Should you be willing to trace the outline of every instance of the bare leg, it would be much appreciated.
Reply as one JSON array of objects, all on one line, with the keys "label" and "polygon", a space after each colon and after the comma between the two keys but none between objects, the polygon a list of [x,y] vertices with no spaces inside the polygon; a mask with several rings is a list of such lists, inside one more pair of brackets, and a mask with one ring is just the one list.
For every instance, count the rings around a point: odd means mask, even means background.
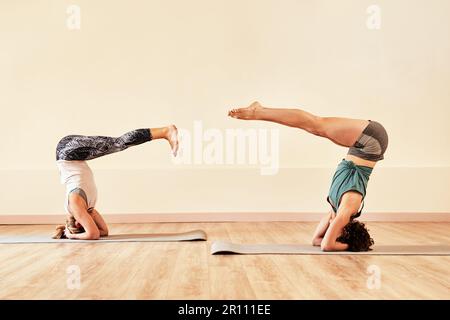
[{"label": "bare leg", "polygon": [[177,133],[178,133],[177,129],[175,125],[171,125],[166,127],[160,128],[153,128],[149,129],[151,133],[152,139],[152,140],[159,139],[164,139],[168,141],[171,147],[172,151],[175,156],[177,155],[178,147],[178,138]]},{"label": "bare leg", "polygon": [[254,102],[249,107],[245,108],[234,109],[229,112],[229,116],[239,119],[248,120],[261,120],[273,122],[288,126],[302,129],[312,134],[326,138],[339,145],[347,147],[352,147],[369,122],[366,120],[332,117],[323,117],[317,116],[303,110],[297,109],[279,109],[263,107],[260,103]]},{"label": "bare leg", "polygon": [[173,154],[177,155],[178,145],[177,129],[173,124],[167,127],[150,129],[146,128],[136,129],[125,133],[118,137],[100,136],[69,135],[62,138],[58,143],[56,149],[56,160],[74,161],[81,160],[86,161],[114,153],[120,152],[130,147],[139,145],[155,139],[166,139],[170,144]]}]

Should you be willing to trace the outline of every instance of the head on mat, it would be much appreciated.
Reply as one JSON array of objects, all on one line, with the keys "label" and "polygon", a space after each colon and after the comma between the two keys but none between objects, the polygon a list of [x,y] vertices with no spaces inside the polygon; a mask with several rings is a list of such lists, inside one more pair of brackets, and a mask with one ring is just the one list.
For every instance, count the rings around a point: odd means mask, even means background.
[{"label": "head on mat", "polygon": [[336,240],[340,242],[348,245],[348,250],[356,252],[363,251],[369,251],[371,247],[374,243],[374,241],[371,237],[364,223],[360,222],[357,220],[352,220],[344,227],[341,235]]}]

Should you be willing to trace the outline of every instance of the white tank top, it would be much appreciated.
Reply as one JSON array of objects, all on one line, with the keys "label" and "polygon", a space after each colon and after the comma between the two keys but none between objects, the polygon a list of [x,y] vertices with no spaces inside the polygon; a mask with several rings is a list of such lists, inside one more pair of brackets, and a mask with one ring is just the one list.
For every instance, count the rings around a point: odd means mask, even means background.
[{"label": "white tank top", "polygon": [[88,209],[94,208],[97,200],[97,191],[92,171],[88,165],[86,161],[74,161],[58,160],[57,164],[60,174],[60,178],[61,184],[66,184],[66,197],[64,207],[67,213],[70,213],[68,207],[68,196],[70,192],[77,188],[82,189],[85,193],[87,197],[87,201]]}]

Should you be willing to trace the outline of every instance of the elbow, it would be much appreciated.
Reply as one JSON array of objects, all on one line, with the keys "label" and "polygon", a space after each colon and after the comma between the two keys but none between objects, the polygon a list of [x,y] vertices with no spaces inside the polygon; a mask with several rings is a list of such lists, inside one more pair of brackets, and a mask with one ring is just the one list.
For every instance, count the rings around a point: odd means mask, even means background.
[{"label": "elbow", "polygon": [[98,240],[100,237],[100,232],[98,231],[92,231],[94,232],[90,232],[86,234],[88,240]]},{"label": "elbow", "polygon": [[109,235],[109,231],[107,230],[103,230],[100,232],[100,236],[103,237],[107,237]]},{"label": "elbow", "polygon": [[325,252],[327,252],[334,251],[334,247],[331,244],[323,243],[321,245],[321,250]]},{"label": "elbow", "polygon": [[90,236],[89,235],[89,240],[99,240],[100,239],[100,235],[99,234],[95,234]]},{"label": "elbow", "polygon": [[312,241],[312,245],[315,246],[321,246],[322,238],[313,238]]}]

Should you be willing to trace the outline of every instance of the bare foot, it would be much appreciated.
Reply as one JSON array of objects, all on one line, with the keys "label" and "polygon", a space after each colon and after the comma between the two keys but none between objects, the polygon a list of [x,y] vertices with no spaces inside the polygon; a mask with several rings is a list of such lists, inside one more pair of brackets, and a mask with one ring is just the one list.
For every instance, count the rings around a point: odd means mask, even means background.
[{"label": "bare foot", "polygon": [[235,109],[230,110],[228,114],[229,116],[237,119],[248,120],[254,120],[258,119],[256,113],[263,108],[259,102],[253,102],[251,105],[245,108],[241,108]]},{"label": "bare foot", "polygon": [[171,125],[167,127],[167,133],[165,137],[167,141],[168,141],[170,145],[174,156],[176,156],[178,151],[179,144],[178,137],[178,131],[176,126],[175,125]]}]

